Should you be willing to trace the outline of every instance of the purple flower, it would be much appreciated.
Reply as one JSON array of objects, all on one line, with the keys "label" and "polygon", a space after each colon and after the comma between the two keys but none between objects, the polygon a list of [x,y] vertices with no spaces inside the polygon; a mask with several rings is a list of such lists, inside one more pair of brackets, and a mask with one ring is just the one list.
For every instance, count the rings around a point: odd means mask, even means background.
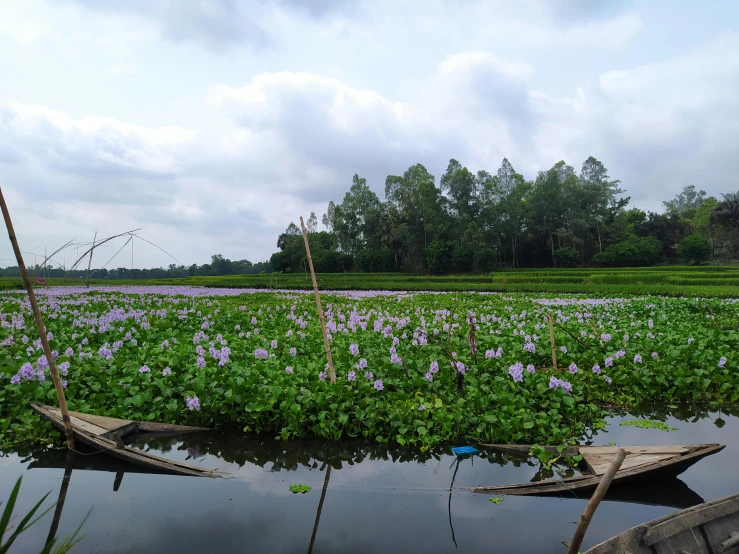
[{"label": "purple flower", "polygon": [[139,369],[140,374],[141,373],[150,373],[150,369],[148,366],[144,365]]},{"label": "purple flower", "polygon": [[531,353],[535,353],[536,352],[536,348],[534,344],[532,342],[528,342],[523,346],[523,350],[527,351]]},{"label": "purple flower", "polygon": [[167,367],[162,370],[162,376],[166,376],[171,374],[171,369],[168,367]]},{"label": "purple flower", "polygon": [[349,350],[352,355],[357,356],[359,353],[359,348],[357,344],[352,343],[349,347]]},{"label": "purple flower", "polygon": [[291,374],[295,373],[294,372],[294,370],[292,366],[287,366],[285,369],[286,373]]},{"label": "purple flower", "polygon": [[521,382],[523,379],[523,365],[520,361],[515,364],[510,366],[508,371],[514,382]]},{"label": "purple flower", "polygon": [[10,382],[15,385],[16,384],[20,383],[21,378],[20,375],[21,374],[16,374],[11,378]]},{"label": "purple flower", "polygon": [[604,376],[605,381],[609,384],[611,384],[612,383],[612,379],[610,377],[606,376]]},{"label": "purple flower", "polygon": [[379,380],[379,379],[375,381],[374,385],[373,385],[376,390],[380,391],[384,388],[382,380]]},{"label": "purple flower", "polygon": [[658,357],[658,353],[656,352],[652,352],[651,355],[652,358],[656,358]]},{"label": "purple flower", "polygon": [[604,365],[607,367],[612,367],[614,358],[609,356],[609,357],[606,358],[605,363]]},{"label": "purple flower", "polygon": [[718,366],[720,368],[724,368],[727,361],[727,358],[723,356],[719,359]]},{"label": "purple flower", "polygon": [[425,378],[430,382],[434,381],[433,380],[433,375],[431,372],[427,372],[425,375]]},{"label": "purple flower", "polygon": [[201,368],[205,367],[206,363],[204,357],[201,356],[197,358],[196,364],[197,368]]},{"label": "purple flower", "polygon": [[618,359],[619,358],[623,357],[626,353],[625,350],[618,350],[614,355],[614,357]]},{"label": "purple flower", "polygon": [[362,369],[366,369],[367,367],[367,360],[364,358],[360,358],[359,362],[356,367],[361,370]]},{"label": "purple flower", "polygon": [[271,349],[276,349],[278,346],[278,341],[276,339],[271,341]]},{"label": "purple flower", "polygon": [[533,374],[536,370],[534,365],[532,364],[528,364],[526,368],[526,371]]},{"label": "purple flower", "polygon": [[687,342],[689,346],[694,340],[694,338],[693,337],[689,337]]},{"label": "purple flower", "polygon": [[569,370],[571,374],[575,374],[578,372],[578,368],[576,364],[574,362],[570,364],[569,369]]},{"label": "purple flower", "polygon": [[297,353],[297,351],[295,347],[291,347],[289,351],[289,353],[291,357],[295,357]]},{"label": "purple flower", "polygon": [[74,350],[70,347],[68,347],[65,351],[65,356],[70,357],[72,357],[74,354]]},{"label": "purple flower", "polygon": [[161,344],[161,349],[169,347],[169,340],[165,339]]},{"label": "purple flower", "polygon": [[267,349],[259,348],[255,350],[254,355],[255,359],[267,359],[268,357],[268,352],[265,350]]},{"label": "purple flower", "polygon": [[600,365],[596,364],[592,367],[592,369],[593,373],[598,374],[602,373],[601,372],[601,368]]},{"label": "purple flower", "polygon": [[424,404],[420,404],[419,409],[419,411],[422,411],[426,409],[425,405]]},{"label": "purple flower", "polygon": [[564,345],[560,347],[560,349],[563,354],[567,354],[568,350],[567,349]]},{"label": "purple flower", "polygon": [[187,396],[186,400],[186,404],[187,408],[191,411],[195,410],[199,411],[200,409],[200,405],[198,396],[194,396],[194,397]]},{"label": "purple flower", "polygon": [[636,354],[634,357],[634,363],[642,363],[642,358],[640,354]]},{"label": "purple flower", "polygon": [[429,370],[430,373],[433,374],[437,373],[439,369],[438,361],[435,360],[430,363]]},{"label": "purple flower", "polygon": [[654,326],[654,324],[652,319],[649,319],[648,322],[648,326],[651,330]]},{"label": "purple flower", "polygon": [[356,374],[354,370],[353,370],[349,372],[347,376],[348,381],[355,381],[356,379]]},{"label": "purple flower", "polygon": [[611,340],[611,335],[607,333],[603,333],[601,336],[601,340],[604,342],[607,342]]},{"label": "purple flower", "polygon": [[551,375],[549,383],[549,388],[561,388],[568,394],[572,392],[572,387],[571,383],[565,381],[557,378]]},{"label": "purple flower", "polygon": [[467,370],[466,366],[461,362],[459,361],[455,361],[457,362],[453,362],[454,370],[455,368],[458,373],[465,373]]},{"label": "purple flower", "polygon": [[325,381],[327,377],[327,373],[325,370],[319,373],[319,378],[321,381]]},{"label": "purple flower", "polygon": [[68,374],[68,370],[70,366],[70,362],[66,361],[61,363],[58,367],[59,371],[62,376],[66,376]]},{"label": "purple flower", "polygon": [[374,377],[372,372],[367,371],[364,375],[365,375],[365,377],[368,381],[372,381]]}]

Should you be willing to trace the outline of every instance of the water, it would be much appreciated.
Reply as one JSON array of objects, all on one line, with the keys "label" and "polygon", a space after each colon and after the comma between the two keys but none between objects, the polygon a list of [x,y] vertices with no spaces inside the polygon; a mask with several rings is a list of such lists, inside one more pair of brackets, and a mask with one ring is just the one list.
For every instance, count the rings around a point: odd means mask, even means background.
[{"label": "water", "polygon": [[[92,506],[91,514],[83,529],[86,538],[71,551],[75,553],[310,552],[320,553],[425,552],[565,553],[562,541],[570,540],[587,499],[507,497],[498,506],[488,501],[489,495],[469,492],[464,487],[528,482],[537,473],[537,465],[506,455],[484,453],[458,462],[445,448],[429,453],[351,440],[340,444],[320,441],[279,442],[267,438],[212,432],[138,440],[134,445],[169,458],[227,471],[229,479],[208,479],[147,474],[100,454],[76,455],[70,462],[71,472],[68,492],[59,521],[57,536],[71,534]],[[681,409],[674,412],[652,411],[649,417],[662,419],[679,430],[667,432],[619,426],[620,417],[613,417],[607,430],[594,435],[592,444],[687,444],[716,442],[728,445],[722,452],[702,460],[675,479],[615,492],[600,505],[584,541],[583,550],[626,529],[679,508],[739,492],[739,476],[735,461],[739,455],[739,409],[734,408],[734,414]],[[0,459],[0,500],[5,501],[18,475],[24,478],[16,514],[24,513],[47,492],[56,500],[65,471],[66,453],[61,450],[6,453]],[[51,512],[17,541],[13,552],[39,552],[54,520]],[[290,493],[289,484],[309,484],[313,489],[305,495]],[[317,523],[317,513],[329,465],[326,493]]]}]

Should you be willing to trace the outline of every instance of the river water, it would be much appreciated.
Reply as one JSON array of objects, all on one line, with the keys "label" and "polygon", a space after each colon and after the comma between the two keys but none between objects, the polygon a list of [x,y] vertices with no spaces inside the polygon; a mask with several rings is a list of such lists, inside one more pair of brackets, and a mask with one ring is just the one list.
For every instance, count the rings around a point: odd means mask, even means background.
[{"label": "river water", "polygon": [[[457,552],[566,553],[561,541],[569,541],[588,499],[507,497],[498,505],[489,501],[489,495],[470,492],[465,487],[529,482],[536,474],[539,466],[523,458],[485,452],[458,460],[445,445],[432,453],[355,441],[336,443],[308,440],[281,442],[272,439],[216,431],[170,437],[141,437],[133,445],[169,458],[227,472],[228,479],[208,479],[138,473],[137,468],[119,463],[100,453],[68,457],[64,449],[0,452],[0,500],[6,500],[17,477],[24,476],[15,521],[47,492],[56,501],[66,469],[70,479],[56,534],[59,538],[72,533],[92,507],[82,531],[84,539],[73,548],[72,553],[159,553],[210,552],[291,553]],[[739,409],[719,411],[683,407],[674,410],[660,409],[609,419],[609,428],[594,435],[589,442],[603,446],[614,440],[619,445],[725,443],[725,450],[702,460],[675,479],[658,481],[651,485],[614,490],[599,507],[586,536],[582,550],[638,524],[674,510],[739,492]],[[11,552],[40,552],[54,523],[53,510],[17,541]],[[679,430],[667,432],[619,425],[623,419],[634,419],[636,414],[660,419]],[[291,494],[289,484],[308,484],[313,489],[306,494]]]}]

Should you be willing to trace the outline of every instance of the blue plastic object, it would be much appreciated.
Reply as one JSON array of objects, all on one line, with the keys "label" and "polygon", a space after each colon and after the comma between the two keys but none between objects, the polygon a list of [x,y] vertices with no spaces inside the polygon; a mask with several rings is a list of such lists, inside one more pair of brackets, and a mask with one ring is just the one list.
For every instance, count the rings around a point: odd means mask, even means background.
[{"label": "blue plastic object", "polygon": [[469,454],[474,454],[480,451],[474,447],[470,446],[463,446],[461,447],[452,447],[451,449],[452,453],[458,456]]}]

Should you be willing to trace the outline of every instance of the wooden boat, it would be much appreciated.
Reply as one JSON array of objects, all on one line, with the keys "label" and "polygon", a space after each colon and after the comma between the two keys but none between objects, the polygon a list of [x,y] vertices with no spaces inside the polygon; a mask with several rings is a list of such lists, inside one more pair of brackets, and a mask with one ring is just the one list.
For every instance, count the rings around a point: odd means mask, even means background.
[{"label": "wooden boat", "polygon": [[739,494],[736,494],[666,515],[633,528],[587,550],[585,554],[622,554],[697,553],[734,554],[739,553]]},{"label": "wooden boat", "polygon": [[[583,459],[578,468],[582,471],[583,475],[559,479],[551,479],[513,485],[473,487],[471,491],[489,494],[546,496],[559,496],[565,494],[571,497],[577,496],[576,492],[589,492],[595,489],[599,483],[617,449],[622,448],[627,451],[627,455],[621,467],[614,478],[611,486],[637,482],[641,480],[676,476],[701,459],[722,450],[726,445],[714,444],[647,446],[577,446],[569,447],[562,452],[563,456],[583,455]],[[482,446],[501,451],[527,455],[532,445],[507,445],[483,444]],[[555,452],[557,447],[544,447]]]},{"label": "wooden boat", "polygon": [[[75,439],[92,448],[139,466],[161,473],[206,477],[220,477],[221,473],[215,470],[210,470],[160,457],[123,444],[123,437],[137,432],[180,433],[208,430],[207,428],[138,421],[125,420],[76,412],[69,412]],[[60,409],[30,401],[29,406],[43,418],[48,420],[56,427],[63,431],[64,427]]]}]

